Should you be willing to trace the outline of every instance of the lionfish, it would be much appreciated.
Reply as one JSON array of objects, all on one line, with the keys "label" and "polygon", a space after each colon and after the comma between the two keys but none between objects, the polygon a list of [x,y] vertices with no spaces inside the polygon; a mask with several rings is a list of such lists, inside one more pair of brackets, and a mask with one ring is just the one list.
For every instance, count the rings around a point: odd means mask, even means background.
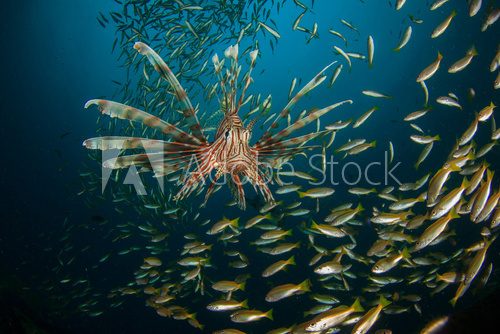
[{"label": "lionfish", "polygon": [[[273,134],[273,130],[278,128],[280,120],[287,119],[292,107],[306,94],[323,82],[327,76],[323,74],[333,63],[323,69],[295,95],[275,118],[269,128],[254,145],[249,144],[256,119],[251,120],[245,127],[238,113],[244,103],[247,90],[252,81],[251,75],[258,53],[258,49],[249,53],[250,61],[249,69],[240,83],[238,79],[242,67],[238,65],[238,45],[231,46],[223,53],[230,63],[229,69],[224,66],[225,59],[219,60],[216,53],[212,58],[222,95],[219,101],[224,114],[212,142],[208,141],[200,124],[195,110],[187,94],[172,71],[162,58],[149,46],[139,41],[133,46],[141,55],[145,56],[160,76],[169,82],[182,109],[183,119],[189,129],[188,132],[151,114],[130,106],[108,100],[96,99],[89,100],[84,106],[97,105],[102,114],[118,118],[141,123],[170,137],[167,141],[133,137],[108,136],[86,139],[83,144],[86,148],[103,150],[114,149],[158,149],[158,153],[126,155],[103,161],[103,167],[115,169],[137,166],[143,171],[153,171],[156,177],[162,177],[178,171],[183,171],[185,176],[178,181],[183,185],[173,200],[182,200],[204,185],[215,169],[215,175],[206,192],[204,205],[213,192],[218,179],[224,175],[232,193],[241,209],[245,209],[243,181],[248,180],[253,186],[256,192],[260,191],[266,203],[273,203],[274,199],[266,178],[266,168],[270,166],[274,169],[278,169],[281,162],[286,161],[295,155],[318,146],[304,146],[306,142],[324,134],[329,131],[318,131],[287,139],[292,133],[314,121],[340,105],[353,102],[349,99],[321,109],[315,109],[292,123],[288,120],[288,126]],[[190,170],[193,158],[198,162],[195,170]],[[242,86],[242,90],[238,99],[237,90]]]}]

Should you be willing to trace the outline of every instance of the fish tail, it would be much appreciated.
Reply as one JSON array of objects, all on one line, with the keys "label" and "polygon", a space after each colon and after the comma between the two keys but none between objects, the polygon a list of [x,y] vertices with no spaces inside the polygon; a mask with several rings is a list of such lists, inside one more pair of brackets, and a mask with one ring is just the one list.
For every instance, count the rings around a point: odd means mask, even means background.
[{"label": "fish tail", "polygon": [[460,167],[454,163],[450,164],[450,170],[456,172],[461,171],[461,167]]},{"label": "fish tail", "polygon": [[245,300],[241,302],[241,307],[244,308],[248,308],[248,299],[245,299]]},{"label": "fish tail", "polygon": [[265,313],[264,316],[267,318],[271,320],[274,320],[273,315],[273,309],[271,309]]},{"label": "fish tail", "polygon": [[356,297],[356,299],[352,305],[351,304],[351,308],[355,311],[353,312],[363,312],[364,310],[364,309],[361,304],[358,297],[357,299]]},{"label": "fish tail", "polygon": [[238,228],[239,226],[239,220],[240,218],[238,217],[232,220],[231,221],[231,225],[234,227]]},{"label": "fish tail", "polygon": [[318,225],[313,219],[312,221],[311,228],[316,229],[318,229]]},{"label": "fish tail", "polygon": [[470,182],[465,176],[464,179],[463,179],[461,184],[461,188],[466,189],[470,186]]},{"label": "fish tail", "polygon": [[475,159],[475,155],[473,151],[472,151],[468,153],[466,157],[467,157],[468,160],[473,160]]},{"label": "fish tail", "polygon": [[360,202],[356,208],[357,212],[361,212],[364,211],[364,208],[362,204]]},{"label": "fish tail", "polygon": [[295,260],[295,256],[294,255],[290,257],[287,261],[288,264],[290,265],[294,265],[296,264]]},{"label": "fish tail", "polygon": [[383,295],[380,295],[379,304],[380,306],[381,304],[382,308],[384,308],[392,303],[390,302],[392,301],[387,300]]},{"label": "fish tail", "polygon": [[455,207],[453,207],[450,212],[450,215],[451,219],[456,219],[460,218],[460,216],[457,212],[457,211]]},{"label": "fish tail", "polygon": [[488,247],[486,248],[490,247],[491,244],[495,241],[498,236],[499,235],[497,235],[493,236],[490,240],[486,240],[485,243],[485,247]]},{"label": "fish tail", "polygon": [[469,50],[469,54],[472,56],[477,56],[478,54],[478,52],[475,46],[476,45],[472,45],[471,49]]},{"label": "fish tail", "polygon": [[412,215],[414,214],[412,210],[411,209],[405,212],[402,212],[400,216],[402,220],[406,219],[407,217]]},{"label": "fish tail", "polygon": [[419,198],[417,198],[419,202],[422,202],[426,200],[427,198],[427,192],[424,192],[417,197]]},{"label": "fish tail", "polygon": [[246,281],[239,284],[239,288],[241,291],[245,291],[246,286],[246,282]]},{"label": "fish tail", "polygon": [[407,248],[405,247],[404,247],[401,253],[401,255],[402,255],[404,259],[409,259],[411,255],[410,254]]},{"label": "fish tail", "polygon": [[300,283],[299,287],[301,291],[305,292],[309,292],[311,289],[311,281],[308,279],[307,279]]}]

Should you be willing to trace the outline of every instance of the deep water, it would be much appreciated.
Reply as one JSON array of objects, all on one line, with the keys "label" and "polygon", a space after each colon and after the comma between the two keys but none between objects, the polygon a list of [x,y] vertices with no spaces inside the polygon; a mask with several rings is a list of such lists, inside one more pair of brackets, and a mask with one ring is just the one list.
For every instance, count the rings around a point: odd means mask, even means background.
[{"label": "deep water", "polygon": [[[110,188],[100,200],[101,193],[78,195],[82,188],[81,174],[89,170],[100,174],[100,167],[82,146],[83,140],[96,136],[98,111],[82,107],[91,98],[118,98],[115,82],[124,80],[125,72],[111,48],[115,35],[112,25],[102,28],[96,20],[97,13],[111,11],[117,6],[113,1],[61,0],[7,1],[2,2],[0,37],[2,42],[1,91],[2,124],[0,130],[4,152],[1,165],[0,272],[0,330],[28,333],[184,333],[197,332],[185,322],[160,317],[145,304],[145,296],[127,296],[119,307],[109,307],[107,296],[111,290],[129,284],[147,252],[136,251],[124,256],[115,255],[122,249],[136,246],[144,250],[149,241],[137,232],[122,243],[112,242],[117,225],[132,222],[137,225],[154,224],[166,218],[150,214],[145,218],[132,205],[141,206],[143,198],[130,197],[131,205],[121,214],[115,210]],[[364,138],[377,141],[377,148],[340,162],[356,161],[362,166],[386,159],[390,140],[395,146],[395,162],[401,163],[394,175],[402,182],[412,182],[438,169],[457,140],[480,109],[491,102],[500,103],[492,84],[497,75],[487,70],[497,50],[500,22],[483,34],[479,28],[484,19],[488,0],[476,17],[468,18],[466,1],[453,1],[433,12],[428,11],[430,1],[410,0],[399,13],[386,1],[316,1],[313,14],[305,17],[302,24],[309,27],[318,22],[320,38],[306,44],[307,36],[291,29],[292,21],[302,12],[290,0],[280,13],[271,13],[282,36],[272,52],[267,37],[258,32],[261,48],[250,91],[254,94],[271,95],[274,113],[286,105],[290,83],[294,77],[300,78],[302,86],[334,59],[345,66],[333,88],[327,88],[327,81],[303,99],[294,111],[294,118],[305,108],[320,108],[345,99],[353,99],[353,105],[336,109],[321,119],[321,127],[342,119],[355,119],[375,105],[380,107],[360,129],[347,128],[336,135],[334,148],[350,139]],[[487,326],[498,312],[498,275],[495,265],[490,284],[483,294],[465,296],[455,310],[447,303],[455,291],[454,287],[433,298],[426,297],[420,305],[423,311],[422,317],[412,308],[407,314],[382,316],[375,328],[392,328],[394,333],[415,333],[434,317],[456,313],[457,319],[451,333],[458,332],[461,322],[470,327]],[[406,115],[423,107],[423,93],[414,78],[435,59],[439,50],[444,56],[440,72],[428,84],[433,111],[417,122],[428,135],[440,134],[441,139],[417,172],[413,166],[423,147],[408,139],[415,131],[402,119]],[[256,207],[263,202],[250,187],[246,188],[247,212],[226,205],[231,199],[229,191],[224,187],[210,199],[206,208],[199,209],[201,198],[189,198],[182,204],[191,214],[174,224],[183,224],[200,211],[200,220],[241,217],[242,223],[258,214]],[[333,196],[320,201],[320,212],[316,213],[316,200],[305,198],[302,205],[313,212],[307,217],[287,217],[284,225],[296,228],[310,218],[319,221],[334,207],[346,202],[357,202],[359,198],[346,192],[350,185],[340,184]],[[345,48],[343,41],[327,32],[329,27],[342,32],[349,40],[348,51],[366,53],[366,35],[372,35],[375,41],[374,65],[371,70],[364,61],[353,59],[352,71],[333,50],[333,44]],[[243,250],[251,263],[246,293],[250,295],[265,295],[272,285],[261,285],[255,279],[269,262],[269,256],[249,247]],[[275,328],[301,322],[304,302],[314,306],[309,299],[294,298],[275,309]],[[309,277],[302,269],[316,252],[306,245],[306,236],[294,235],[291,240],[302,242],[298,264],[272,283],[299,282]],[[204,300],[193,297],[191,310],[200,309],[199,320],[212,330],[231,325],[226,314],[206,314]],[[480,52],[465,71],[445,76],[446,69],[473,45]],[[413,35],[407,46],[397,53],[392,51],[409,22],[408,13],[424,20],[424,25],[413,24]],[[431,31],[455,8],[459,13],[444,36],[430,40]],[[365,216],[365,229],[358,235],[359,253],[365,254],[376,233]],[[463,111],[438,105],[434,99],[451,92],[459,96]],[[79,304],[96,298],[101,316],[78,311]],[[176,260],[185,240],[170,244],[164,262]],[[491,170],[498,171],[499,151],[497,146],[487,155]],[[234,271],[215,271],[212,280],[233,279],[240,272]],[[375,90],[390,95],[392,99],[376,99],[362,95],[361,90]],[[268,319],[247,328],[253,333],[262,333],[270,329]],[[305,172],[314,172],[303,157],[297,157],[293,166]],[[484,145],[490,136],[489,122],[475,138]],[[178,226],[178,234],[206,231],[207,226],[195,228]],[[338,22],[343,18],[354,24],[362,34],[350,31]],[[60,282],[69,277],[87,280],[76,287]],[[362,197],[367,214],[379,200]],[[297,194],[275,195],[289,204],[298,199]],[[468,247],[474,239],[456,239],[456,247]],[[270,306],[263,300],[252,304],[255,309],[268,310]],[[254,241],[262,231],[251,231],[242,237]],[[498,244],[490,253],[493,264],[498,264]],[[479,322],[470,321],[473,314],[492,315]],[[475,100],[467,100],[468,87],[473,87],[476,93]],[[254,141],[263,132],[261,120],[253,134]],[[100,259],[111,251],[114,255],[103,265],[98,265]],[[210,106],[198,95],[199,109]],[[427,289],[412,289],[412,293],[428,295]],[[80,291],[93,291],[84,298],[77,297]],[[383,180],[382,170],[378,170],[373,178]],[[356,172],[351,170],[346,177],[356,179]],[[168,189],[177,192],[177,185],[167,184]],[[59,265],[73,257],[71,265]],[[363,289],[353,281],[356,292]],[[356,186],[371,188],[366,182]],[[226,260],[214,258],[213,264]],[[155,181],[146,176],[148,185]],[[215,51],[221,56],[224,48]],[[316,123],[306,129],[315,129]]]}]

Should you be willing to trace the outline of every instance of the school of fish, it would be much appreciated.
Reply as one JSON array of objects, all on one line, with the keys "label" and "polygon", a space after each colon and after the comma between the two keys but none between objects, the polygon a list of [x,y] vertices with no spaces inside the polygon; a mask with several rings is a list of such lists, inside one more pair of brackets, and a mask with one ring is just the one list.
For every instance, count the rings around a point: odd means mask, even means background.
[{"label": "school of fish", "polygon": [[[151,1],[114,0],[123,10],[97,16],[101,26],[115,25],[117,35],[113,47],[127,72],[127,82],[116,82],[121,103],[102,99],[89,100],[85,107],[97,105],[102,114],[112,119],[99,118],[97,136],[83,142],[92,160],[102,163],[116,182],[133,165],[141,176],[150,173],[167,180],[168,190],[132,198],[132,188],[113,182],[101,196],[101,178],[90,172],[81,173],[83,189],[79,194],[91,208],[96,200],[113,203],[115,211],[130,218],[105,235],[116,245],[138,236],[146,240],[145,246],[130,245],[119,252],[111,251],[99,259],[98,267],[121,255],[136,254],[142,258],[127,283],[111,289],[104,298],[112,308],[118,308],[131,296],[144,298],[148,307],[161,317],[187,322],[193,329],[222,334],[251,333],[391,333],[390,318],[401,313],[425,314],[424,301],[439,297],[454,307],[466,296],[484,289],[494,271],[491,254],[500,226],[500,188],[496,171],[500,133],[495,124],[495,94],[475,111],[452,92],[431,100],[433,81],[465,70],[481,52],[475,45],[460,46],[463,51],[441,50],[432,56],[427,66],[415,72],[415,89],[423,92],[422,107],[397,116],[414,130],[407,142],[422,149],[413,162],[415,178],[406,183],[369,188],[355,186],[347,188],[351,201],[342,201],[343,195],[333,185],[305,186],[306,182],[318,180],[314,172],[281,170],[281,164],[321,151],[323,172],[329,155],[342,159],[375,150],[381,143],[364,135],[339,144],[334,140],[344,129],[364,127],[382,112],[377,104],[355,117],[322,126],[320,118],[340,106],[349,114],[357,99],[332,101],[328,107],[292,110],[299,99],[326,81],[331,90],[341,74],[357,66],[377,67],[377,35],[359,29],[349,19],[342,19],[328,27],[301,25],[314,15],[314,0],[308,6],[300,0],[220,2]],[[298,76],[290,83],[287,106],[275,111],[271,95],[260,95],[257,80],[251,93],[252,73],[264,48],[258,44],[269,39],[271,53],[276,48],[281,37],[272,16],[289,6],[301,12],[290,24],[292,32],[304,34],[307,45],[324,32],[336,42],[324,45],[332,50],[332,62],[318,65],[317,74],[302,85]],[[467,14],[451,8],[453,1],[434,0],[424,10],[449,9],[429,36],[429,41],[440,38],[454,25],[457,15],[485,16],[478,28],[485,33],[495,29],[500,9],[481,0],[467,0]],[[436,167],[426,163],[444,135],[425,131],[425,122],[443,107],[463,115],[463,130]],[[393,49],[401,58],[414,33],[426,23],[410,14]],[[217,179],[227,173],[234,177],[229,186],[234,199],[226,205],[208,197],[224,190],[223,186],[202,182],[212,171]],[[87,299],[78,309],[92,316],[103,316],[105,302],[91,301],[89,288],[80,297]],[[422,318],[421,334],[435,333],[448,322],[448,316],[436,314],[430,322]],[[500,87],[500,45],[489,67],[484,69],[485,76],[496,72],[492,92]],[[390,102],[393,96],[368,88],[359,92],[363,98]],[[100,150],[133,150],[133,154],[100,161]],[[366,54],[347,50],[351,38],[365,38]],[[387,149],[392,163],[401,144],[387,134]],[[259,196],[252,200],[244,193],[240,178],[249,180]],[[204,219],[202,210],[220,208],[220,220]],[[269,175],[255,165],[257,155],[275,171]],[[60,284],[87,285],[87,280],[64,277]],[[405,11],[406,0],[397,0],[388,10]],[[194,168],[188,163],[194,154],[201,162]],[[263,133],[249,144],[257,125]],[[228,326],[214,329],[211,317]],[[304,128],[307,133],[290,138],[292,132]],[[468,89],[469,102],[477,95],[472,87]],[[158,149],[158,159],[143,150]],[[109,222],[103,218],[97,227],[105,229]],[[215,76],[216,83],[202,84]],[[201,204],[195,198],[205,192]],[[298,182],[283,184],[281,178]],[[381,317],[389,320],[380,327]],[[201,101],[195,107],[190,99]]]}]

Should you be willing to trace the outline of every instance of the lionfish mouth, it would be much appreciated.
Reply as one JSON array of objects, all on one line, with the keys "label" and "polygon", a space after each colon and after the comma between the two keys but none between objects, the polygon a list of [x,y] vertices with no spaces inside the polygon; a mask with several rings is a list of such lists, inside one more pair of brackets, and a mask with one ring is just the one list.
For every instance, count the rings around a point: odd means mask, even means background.
[{"label": "lionfish mouth", "polygon": [[[212,59],[219,84],[221,95],[221,109],[226,111],[213,142],[208,141],[191,102],[187,94],[172,71],[160,56],[146,44],[138,42],[133,46],[138,52],[146,57],[157,72],[172,86],[177,100],[182,108],[182,112],[188,132],[153,115],[133,107],[112,101],[99,99],[89,100],[84,106],[97,105],[102,114],[115,118],[123,119],[141,123],[164,134],[169,140],[155,140],[146,138],[111,136],[98,137],[85,140],[83,144],[86,148],[103,150],[116,149],[133,149],[142,148],[149,152],[156,152],[120,156],[103,162],[104,167],[114,169],[127,168],[134,166],[154,172],[155,176],[159,177],[178,172],[184,173],[179,180],[182,185],[174,200],[181,200],[189,196],[197,189],[201,191],[207,179],[215,172],[205,196],[205,203],[214,191],[217,181],[223,176],[227,176],[226,181],[240,208],[245,210],[244,182],[248,181],[263,197],[266,202],[271,203],[275,200],[268,185],[271,179],[266,172],[269,168],[278,170],[282,162],[290,160],[293,156],[318,146],[305,146],[307,142],[324,135],[330,131],[317,131],[296,137],[288,138],[292,133],[314,121],[337,107],[347,103],[352,104],[352,100],[346,100],[333,104],[322,109],[310,111],[292,123],[289,120],[290,111],[300,98],[322,83],[327,77],[323,74],[333,63],[325,67],[294,96],[274,119],[270,126],[253,146],[248,145],[255,119],[245,128],[237,113],[245,103],[245,95],[252,80],[251,75],[258,54],[257,50],[249,52],[250,66],[242,81],[237,81],[241,68],[238,64],[238,45],[231,46],[223,53],[229,62],[229,69],[224,70],[224,60],[220,61],[216,53]],[[281,131],[274,131],[280,127],[280,122],[288,119],[288,123]],[[263,110],[267,108],[268,100],[259,107]]]}]

